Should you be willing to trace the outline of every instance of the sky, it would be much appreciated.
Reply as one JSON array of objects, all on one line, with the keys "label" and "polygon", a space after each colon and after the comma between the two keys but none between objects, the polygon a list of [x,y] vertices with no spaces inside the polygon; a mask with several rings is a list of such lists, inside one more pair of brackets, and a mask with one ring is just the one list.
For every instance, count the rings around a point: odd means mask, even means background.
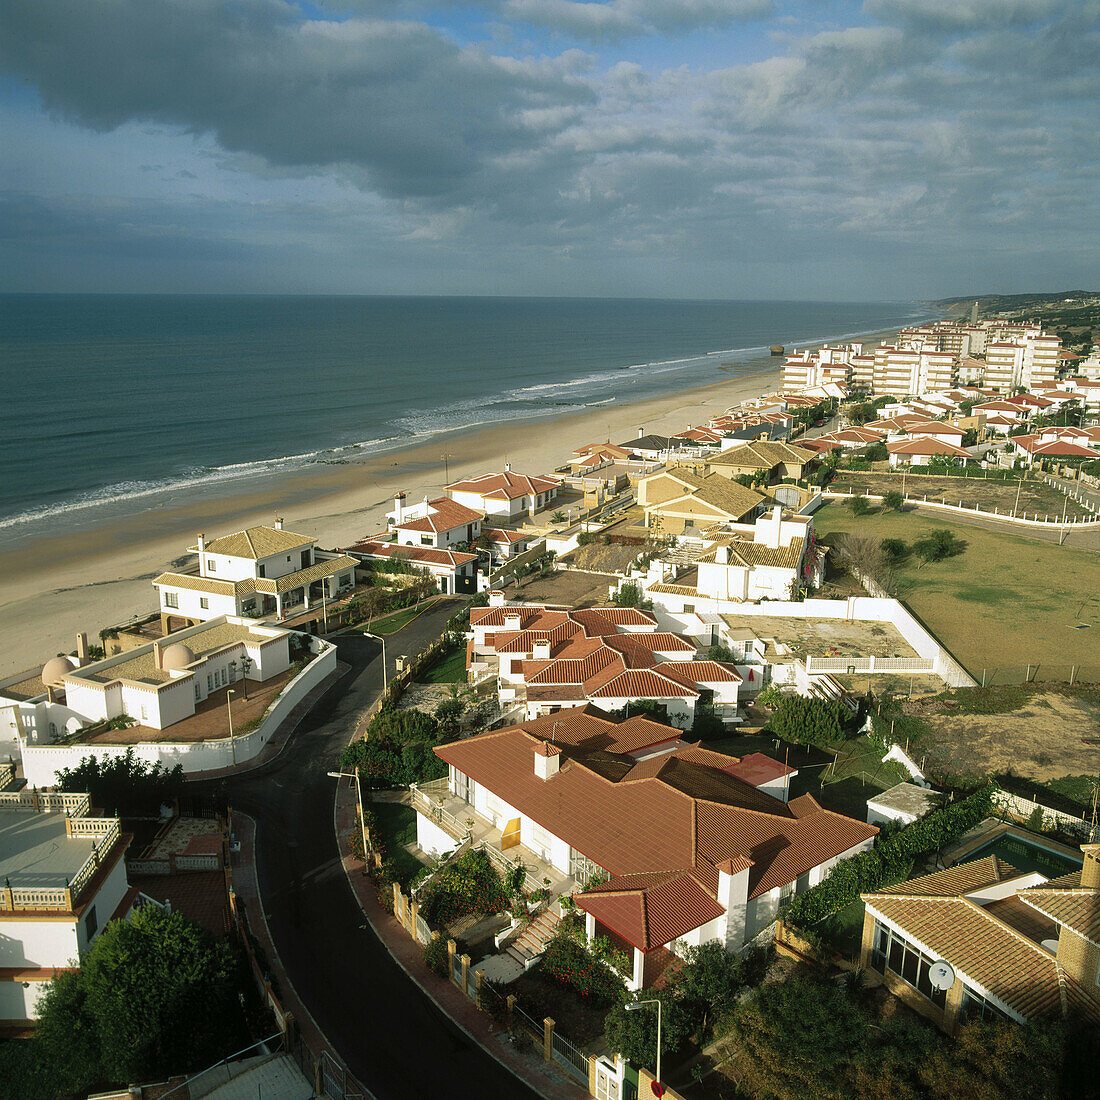
[{"label": "sky", "polygon": [[771,0],[320,0],[4,0],[0,5],[0,291],[54,292],[485,294],[839,300],[902,299],[1095,287],[1100,248],[1100,0],[876,0],[799,3]]}]

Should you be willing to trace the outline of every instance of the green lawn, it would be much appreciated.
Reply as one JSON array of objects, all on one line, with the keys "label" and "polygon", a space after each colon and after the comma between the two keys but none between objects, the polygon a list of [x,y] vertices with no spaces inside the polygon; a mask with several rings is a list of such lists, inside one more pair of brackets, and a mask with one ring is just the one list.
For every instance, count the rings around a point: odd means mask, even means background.
[{"label": "green lawn", "polygon": [[418,677],[419,682],[433,684],[466,683],[466,653],[464,648],[457,648]]},{"label": "green lawn", "polygon": [[394,861],[401,884],[405,887],[425,865],[405,847],[416,844],[416,812],[411,806],[392,802],[374,802],[369,804],[369,810],[373,814],[385,847],[386,857]]},{"label": "green lawn", "polygon": [[914,539],[932,529],[947,528],[968,545],[962,555],[923,566],[912,555],[898,568],[901,598],[970,672],[980,678],[982,670],[1002,670],[997,682],[1023,681],[1028,663],[1041,666],[1037,678],[1068,679],[1071,666],[1077,665],[1077,678],[1100,682],[1100,651],[1096,645],[1100,622],[1100,554],[909,512],[873,514],[859,518],[847,507],[836,503],[820,508],[814,517],[815,529],[827,544],[835,544],[835,536],[845,532],[869,539],[897,538],[911,545]]},{"label": "green lawn", "polygon": [[364,628],[373,634],[389,635],[396,632],[406,626],[410,621],[429,608],[435,602],[434,599],[424,601],[418,606],[413,606],[382,617],[377,617]]}]

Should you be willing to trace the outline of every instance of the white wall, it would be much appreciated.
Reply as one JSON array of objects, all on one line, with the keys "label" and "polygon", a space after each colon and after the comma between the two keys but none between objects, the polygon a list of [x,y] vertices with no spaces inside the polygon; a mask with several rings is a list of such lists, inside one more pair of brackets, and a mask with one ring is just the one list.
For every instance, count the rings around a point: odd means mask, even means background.
[{"label": "white wall", "polygon": [[[170,583],[159,586],[160,594],[160,610],[167,614],[203,621],[223,615],[234,615],[238,613],[236,595],[225,595],[212,592],[202,592],[187,588],[173,588]],[[165,600],[165,594],[170,592],[176,596],[177,607],[170,607]],[[227,580],[230,578],[219,575],[212,579]],[[202,600],[207,600],[208,607],[204,608],[200,605]]]},{"label": "white wall", "polygon": [[5,920],[0,923],[0,967],[44,967],[67,966],[79,957],[76,923],[71,916],[59,915],[58,919],[28,920]]},{"label": "white wall", "polygon": [[435,858],[439,858],[444,854],[455,850],[459,843],[435,823],[417,811],[416,819],[417,831],[417,844],[420,849]]},{"label": "white wall", "polygon": [[27,981],[24,986],[24,979],[10,981],[0,979],[0,1022],[13,1021],[36,1020],[39,1015],[38,1005],[51,985],[48,981]]},{"label": "white wall", "polygon": [[105,928],[123,899],[129,887],[124,858],[120,858],[90,903],[95,909],[96,930],[90,938],[87,932],[89,911],[86,909],[77,926],[77,939],[79,952],[83,957],[93,939]]},{"label": "white wall", "polygon": [[25,777],[28,785],[42,787],[56,785],[58,770],[75,767],[88,756],[122,756],[131,747],[137,759],[171,768],[180,763],[187,775],[231,766],[235,757],[237,765],[245,763],[259,754],[294,706],[336,668],[336,648],[327,643],[320,643],[323,651],[289,683],[271,706],[263,723],[250,733],[237,737],[232,749],[228,738],[185,743],[163,742],[146,742],[129,745],[78,744],[65,746],[21,744]]}]

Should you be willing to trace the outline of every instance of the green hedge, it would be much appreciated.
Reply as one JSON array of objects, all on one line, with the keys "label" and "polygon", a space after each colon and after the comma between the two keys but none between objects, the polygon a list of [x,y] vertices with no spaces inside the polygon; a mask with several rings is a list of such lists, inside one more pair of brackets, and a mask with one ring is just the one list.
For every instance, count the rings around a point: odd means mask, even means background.
[{"label": "green hedge", "polygon": [[783,920],[794,927],[808,928],[858,899],[860,894],[872,892],[886,881],[906,871],[916,857],[936,851],[957,839],[987,816],[992,806],[993,784],[968,797],[936,811],[904,828],[880,833],[875,847],[840,861],[820,884],[793,898],[783,913]]},{"label": "green hedge", "polygon": [[565,931],[560,931],[549,944],[541,961],[541,972],[547,977],[561,984],[570,986],[582,997],[602,1007],[612,1004],[619,999],[625,988],[621,977],[591,953],[580,943]]},{"label": "green hedge", "polygon": [[442,928],[467,915],[477,913],[492,915],[504,911],[511,900],[500,875],[482,851],[474,850],[465,853],[441,872],[420,896],[420,913],[433,928]]}]

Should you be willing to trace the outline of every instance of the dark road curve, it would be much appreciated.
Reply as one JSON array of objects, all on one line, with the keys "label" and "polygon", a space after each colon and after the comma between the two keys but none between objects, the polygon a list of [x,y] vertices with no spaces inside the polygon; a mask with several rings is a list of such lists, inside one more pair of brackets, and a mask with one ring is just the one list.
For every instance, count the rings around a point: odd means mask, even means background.
[{"label": "dark road curve", "polygon": [[[232,807],[250,815],[257,821],[257,864],[260,891],[272,938],[284,967],[302,1001],[352,1073],[381,1100],[404,1100],[409,1097],[532,1098],[538,1095],[460,1031],[407,976],[366,923],[339,861],[332,820],[336,780],[328,777],[350,737],[355,717],[375,698],[381,677],[377,642],[357,635],[334,638],[341,659],[353,667],[304,719],[280,755],[265,766],[228,781]],[[431,621],[446,615],[426,617],[418,632],[442,629]],[[212,791],[213,782],[188,784],[196,794]],[[411,639],[408,651],[417,651]]]}]

